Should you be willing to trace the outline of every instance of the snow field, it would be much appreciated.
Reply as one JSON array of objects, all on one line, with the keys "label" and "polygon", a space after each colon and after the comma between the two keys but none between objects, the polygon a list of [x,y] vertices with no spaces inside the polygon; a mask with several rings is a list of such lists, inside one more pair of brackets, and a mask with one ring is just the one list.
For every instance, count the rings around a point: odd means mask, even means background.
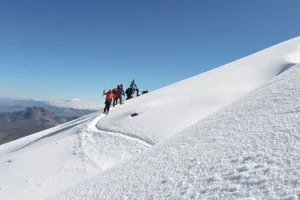
[{"label": "snow field", "polygon": [[[247,94],[299,62],[300,58],[300,37],[297,37],[266,49],[236,61],[204,73],[179,82],[130,100],[123,106],[111,113],[96,125],[99,129],[126,134],[131,136],[135,135],[140,138],[153,144],[155,144],[167,139],[211,114],[221,109]],[[129,117],[134,113],[140,114],[135,117]]]},{"label": "snow field", "polygon": [[0,199],[44,199],[60,191],[89,178],[139,153],[150,147],[147,143],[131,137],[98,130],[94,125],[105,116],[97,112],[65,124],[0,146]]},{"label": "snow field", "polygon": [[[221,67],[130,100],[116,109],[112,109],[107,116],[98,112],[68,123],[0,146],[0,199],[83,199],[292,199],[300,199],[299,180],[299,126],[300,99],[299,90],[299,66],[295,64],[300,61],[300,36],[247,57]],[[138,113],[134,118],[130,115],[134,113]]]},{"label": "snow field", "polygon": [[109,169],[104,173],[89,180],[73,187],[49,199],[300,199],[300,128],[299,124],[300,114],[300,66],[298,65],[288,70],[256,90],[250,93],[236,102],[190,127],[168,141],[156,145],[138,157]]}]

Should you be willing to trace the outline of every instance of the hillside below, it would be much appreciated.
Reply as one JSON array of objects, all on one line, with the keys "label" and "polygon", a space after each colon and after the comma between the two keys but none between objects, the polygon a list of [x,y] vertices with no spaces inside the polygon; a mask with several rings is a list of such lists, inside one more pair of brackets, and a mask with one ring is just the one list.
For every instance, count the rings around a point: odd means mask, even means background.
[{"label": "hillside below", "polygon": [[20,111],[16,111],[11,113],[0,113],[0,145],[20,138],[41,131],[67,122],[79,118],[77,117],[65,117],[57,116],[53,113],[41,107],[28,107],[25,109]]}]

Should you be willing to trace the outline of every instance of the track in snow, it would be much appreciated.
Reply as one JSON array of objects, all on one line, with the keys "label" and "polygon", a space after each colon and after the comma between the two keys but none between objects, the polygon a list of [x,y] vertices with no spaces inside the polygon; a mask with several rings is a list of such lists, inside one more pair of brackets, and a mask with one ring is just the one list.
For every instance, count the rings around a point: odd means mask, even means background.
[{"label": "track in snow", "polygon": [[141,139],[118,133],[108,131],[100,130],[95,126],[101,119],[105,117],[105,114],[99,112],[99,115],[92,120],[84,126],[79,129],[77,133],[77,138],[75,141],[74,154],[79,156],[86,161],[89,161],[95,164],[103,170],[111,167],[116,164],[121,162],[151,147],[153,145]]},{"label": "track in snow", "polygon": [[154,144],[151,144],[148,142],[139,138],[127,135],[120,133],[113,132],[109,131],[102,130],[97,128],[96,125],[104,116],[105,118],[105,114],[101,114],[92,121],[88,126],[88,131],[95,132],[103,133],[105,134],[114,136],[119,137],[139,143],[143,145],[148,148],[149,148]]}]

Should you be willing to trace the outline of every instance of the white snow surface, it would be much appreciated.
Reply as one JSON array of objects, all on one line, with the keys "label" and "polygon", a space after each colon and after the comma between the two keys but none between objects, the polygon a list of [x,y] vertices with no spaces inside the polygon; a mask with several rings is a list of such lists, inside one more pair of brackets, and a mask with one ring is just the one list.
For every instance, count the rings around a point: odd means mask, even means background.
[{"label": "white snow surface", "polygon": [[104,107],[103,104],[95,104],[89,103],[82,101],[78,98],[72,98],[74,99],[67,100],[49,101],[44,102],[49,105],[61,108],[70,108],[77,109],[94,110],[98,110]]},{"label": "white snow surface", "polygon": [[19,199],[21,200],[44,199],[79,182],[87,179],[108,168],[125,160],[150,147],[151,145],[137,139],[115,133],[106,132],[96,129],[95,124],[105,116],[101,112],[97,112],[67,123],[14,141],[0,146],[0,199],[7,200]]},{"label": "white snow surface", "polygon": [[[300,199],[299,164],[300,114],[300,68],[296,63],[300,63],[300,36],[247,57],[202,74],[149,93],[125,102],[125,104],[112,109],[108,115],[97,112],[67,123],[20,139],[0,146],[0,199],[97,199],[269,199]],[[130,117],[134,113],[139,113],[134,117]]]},{"label": "white snow surface", "polygon": [[[135,134],[149,142],[156,143],[168,138],[227,105],[248,93],[293,65],[300,62],[300,37],[297,37],[244,58],[188,79],[179,82],[128,101],[123,107],[113,112],[97,124],[99,129],[122,133],[131,135]],[[135,117],[129,117],[134,113],[140,114]]]},{"label": "white snow surface", "polygon": [[58,200],[62,199],[67,200],[85,199],[89,200],[104,199],[110,200],[115,199],[287,199],[292,200],[300,198],[300,65],[297,65],[268,82],[256,90],[248,94],[236,102],[191,126],[169,140],[156,145],[139,156],[112,168],[83,183],[79,184],[52,198]]}]

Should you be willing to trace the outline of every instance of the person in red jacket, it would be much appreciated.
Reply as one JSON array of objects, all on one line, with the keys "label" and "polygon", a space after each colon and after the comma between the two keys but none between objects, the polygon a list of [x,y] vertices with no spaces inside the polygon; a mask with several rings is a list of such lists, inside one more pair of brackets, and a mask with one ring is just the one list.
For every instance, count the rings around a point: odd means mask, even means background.
[{"label": "person in red jacket", "polygon": [[110,89],[108,92],[105,92],[105,89],[103,92],[103,95],[106,95],[106,98],[104,112],[102,113],[107,113],[109,112],[111,103],[114,98],[116,98],[116,97],[112,92]]}]

